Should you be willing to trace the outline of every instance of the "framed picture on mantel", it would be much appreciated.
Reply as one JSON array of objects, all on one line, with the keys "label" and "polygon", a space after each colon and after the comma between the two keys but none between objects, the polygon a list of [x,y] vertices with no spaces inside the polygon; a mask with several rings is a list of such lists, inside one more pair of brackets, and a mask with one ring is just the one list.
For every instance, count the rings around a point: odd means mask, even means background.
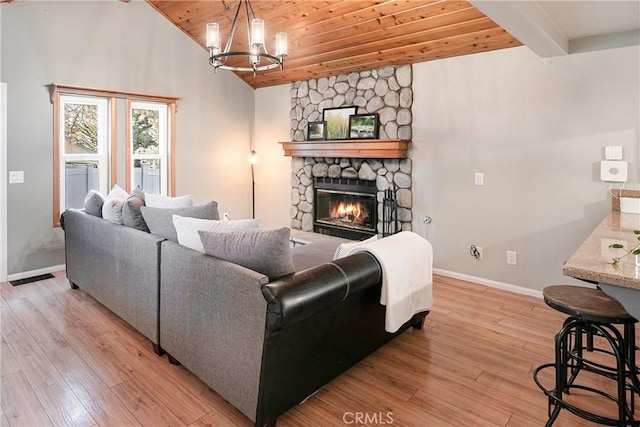
[{"label": "framed picture on mantel", "polygon": [[378,139],[378,113],[371,113],[369,114],[359,114],[350,116],[349,121],[349,137],[352,139]]},{"label": "framed picture on mantel", "polygon": [[326,121],[317,121],[315,122],[308,122],[308,129],[307,140],[310,141],[326,140]]},{"label": "framed picture on mantel", "polygon": [[328,108],[323,109],[323,119],[326,123],[326,139],[329,140],[349,139],[349,116],[357,114],[357,107],[353,106],[348,107]]}]

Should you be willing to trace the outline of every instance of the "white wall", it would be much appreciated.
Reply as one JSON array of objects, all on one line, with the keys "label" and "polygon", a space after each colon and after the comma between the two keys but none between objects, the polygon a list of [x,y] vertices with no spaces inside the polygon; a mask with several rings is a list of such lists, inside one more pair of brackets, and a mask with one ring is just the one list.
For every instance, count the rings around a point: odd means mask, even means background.
[{"label": "white wall", "polygon": [[[6,243],[7,239],[6,220],[6,209],[7,197],[6,192],[7,190],[6,183],[8,179],[6,167],[6,85],[3,81],[1,72],[2,68],[2,31],[0,31],[0,83],[0,114],[0,282],[7,280],[7,248]],[[2,20],[2,8],[0,8],[0,27]]]},{"label": "white wall", "polygon": [[[434,219],[430,226],[418,225],[418,229],[433,242],[436,268],[537,289],[552,283],[572,282],[561,274],[562,265],[611,208],[606,185],[599,180],[599,165],[605,145],[622,145],[630,167],[629,182],[638,183],[638,135],[640,127],[639,49],[632,47],[547,59],[540,59],[525,47],[418,64],[414,68],[415,118],[413,147],[415,190],[415,213],[430,216]],[[484,260],[476,261],[467,253],[471,244],[484,247]],[[518,266],[506,265],[506,250],[518,251]],[[474,172],[485,173],[485,186],[474,186]]]},{"label": "white wall", "polygon": [[264,227],[290,227],[291,185],[291,158],[284,156],[282,146],[278,142],[290,140],[290,123],[288,119],[290,110],[289,84],[255,90],[255,148],[258,154],[259,162],[255,167],[256,187],[256,215],[262,218]]},{"label": "white wall", "polygon": [[6,83],[0,81],[0,177],[2,177],[0,180],[0,282],[7,281],[7,181],[8,181],[6,139],[6,94],[7,92]]},{"label": "white wall", "polygon": [[[2,79],[8,84],[8,170],[25,170],[25,184],[10,184],[8,192],[8,215],[9,275],[64,264],[63,231],[52,228],[52,110],[47,85],[53,83],[179,96],[176,131],[177,194],[191,193],[197,203],[217,199],[221,211],[229,212],[232,217],[249,217],[251,212],[250,169],[237,167],[246,164],[253,126],[254,91],[232,73],[222,72],[215,74],[208,64],[208,53],[145,2],[48,2],[28,1],[2,5],[1,26]],[[119,175],[121,186],[124,175],[121,164]]]},{"label": "white wall", "polygon": [[[607,185],[599,180],[599,165],[605,145],[622,145],[630,168],[628,188],[637,187],[639,159],[638,140],[640,125],[639,48],[631,47],[546,59],[540,58],[524,47],[414,64],[414,136],[410,152],[414,168],[414,229],[434,243],[434,267],[453,272],[538,290],[551,283],[569,283],[574,281],[561,275],[562,265],[611,208]],[[282,152],[275,142],[288,135],[288,106],[284,100],[260,99],[261,90],[256,93],[256,118],[265,117],[264,123],[271,121],[271,130],[257,128],[257,133],[274,134],[267,147]],[[279,204],[288,202],[289,172],[281,159],[273,157],[275,166],[270,174],[261,177],[262,197],[274,195],[269,215],[284,215]],[[484,260],[476,261],[468,254],[471,243],[484,247]],[[518,251],[518,266],[506,265],[506,250]],[[269,89],[273,95],[289,99],[288,86]],[[474,172],[485,173],[485,186],[474,186]],[[432,225],[423,225],[420,220],[426,214],[433,218]]]}]

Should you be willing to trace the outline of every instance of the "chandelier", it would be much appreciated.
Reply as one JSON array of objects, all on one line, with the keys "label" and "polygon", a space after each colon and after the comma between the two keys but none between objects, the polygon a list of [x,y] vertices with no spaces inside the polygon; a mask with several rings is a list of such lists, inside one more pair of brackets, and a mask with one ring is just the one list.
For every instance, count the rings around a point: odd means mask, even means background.
[{"label": "chandelier", "polygon": [[[257,19],[249,0],[239,0],[237,4],[235,14],[224,50],[222,50],[219,23],[206,23],[206,44],[209,51],[209,62],[216,72],[219,68],[227,70],[245,72],[253,72],[254,77],[258,71],[263,71],[279,67],[283,69],[284,59],[287,55],[287,34],[283,32],[275,33],[275,54],[270,54],[267,50],[265,43],[264,20]],[[241,9],[244,9],[247,33],[248,51],[233,51],[231,48]],[[233,57],[245,57],[247,61],[247,66],[228,64],[228,60]],[[234,9],[235,3],[229,6],[222,0],[225,11]]]}]

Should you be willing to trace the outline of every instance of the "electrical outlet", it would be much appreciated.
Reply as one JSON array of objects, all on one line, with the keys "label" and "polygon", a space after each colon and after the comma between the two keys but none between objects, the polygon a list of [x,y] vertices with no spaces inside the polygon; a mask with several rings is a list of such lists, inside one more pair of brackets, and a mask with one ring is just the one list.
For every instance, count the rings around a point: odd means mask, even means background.
[{"label": "electrical outlet", "polygon": [[512,265],[517,265],[517,252],[513,251],[507,251],[506,254],[506,258],[507,264]]},{"label": "electrical outlet", "polygon": [[227,212],[224,212],[223,215],[223,220],[227,221],[229,220],[229,216]]},{"label": "electrical outlet", "polygon": [[475,173],[474,177],[474,181],[475,185],[479,186],[483,186],[484,184],[484,173]]}]

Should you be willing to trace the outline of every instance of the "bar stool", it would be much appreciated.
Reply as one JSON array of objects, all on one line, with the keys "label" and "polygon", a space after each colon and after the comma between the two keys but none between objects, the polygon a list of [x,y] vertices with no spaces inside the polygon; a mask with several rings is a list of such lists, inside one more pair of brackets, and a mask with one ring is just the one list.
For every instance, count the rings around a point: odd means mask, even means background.
[{"label": "bar stool", "polygon": [[[569,315],[560,331],[555,337],[555,362],[544,364],[535,369],[533,373],[534,380],[538,386],[548,397],[548,410],[549,418],[545,426],[551,427],[563,408],[584,419],[604,425],[619,426],[640,426],[640,420],[634,419],[635,394],[640,393],[635,356],[635,325],[637,321],[625,311],[619,302],[598,289],[567,285],[547,286],[543,291],[544,300],[550,307]],[[563,398],[563,394],[570,394],[571,389],[578,389],[608,398],[617,404],[618,414],[616,419],[596,414],[569,402]],[[615,396],[593,387],[574,383],[581,371],[588,371],[614,380],[616,384],[616,392]],[[555,388],[551,389],[545,388],[538,379],[538,373],[547,368],[555,368]],[[615,358],[615,366],[606,366],[587,357],[596,352],[608,354]],[[594,346],[594,337],[603,337],[609,347],[605,349]],[[614,325],[623,325],[622,334]]]}]

